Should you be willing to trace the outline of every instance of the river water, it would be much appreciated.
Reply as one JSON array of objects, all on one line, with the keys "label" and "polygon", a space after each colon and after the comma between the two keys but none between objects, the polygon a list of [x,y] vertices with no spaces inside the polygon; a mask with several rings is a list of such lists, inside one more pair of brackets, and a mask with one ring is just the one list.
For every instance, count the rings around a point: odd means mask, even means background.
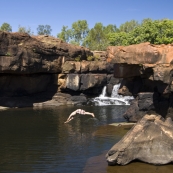
[{"label": "river water", "polygon": [[[137,162],[132,163],[126,166],[108,166],[105,157],[106,152],[130,129],[130,126],[122,127],[116,127],[108,124],[112,123],[125,121],[120,115],[122,115],[128,107],[127,105],[115,106],[117,105],[111,105],[109,106],[63,106],[55,108],[50,108],[36,109],[32,108],[16,109],[11,109],[3,111],[0,111],[0,172],[5,173],[26,173],[30,172],[39,173],[47,172],[54,173],[120,173],[148,173],[152,172],[163,173],[161,172],[168,173],[173,171],[173,165],[161,166],[154,166]],[[64,124],[64,122],[68,117],[70,113],[78,108],[95,113],[96,119],[91,118],[90,116],[82,116],[77,117],[68,124]]]}]

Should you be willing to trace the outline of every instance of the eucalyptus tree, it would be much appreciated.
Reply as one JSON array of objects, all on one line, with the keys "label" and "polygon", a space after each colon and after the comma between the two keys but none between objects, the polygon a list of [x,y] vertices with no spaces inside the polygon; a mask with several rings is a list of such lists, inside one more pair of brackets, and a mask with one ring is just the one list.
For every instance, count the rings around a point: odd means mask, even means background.
[{"label": "eucalyptus tree", "polygon": [[139,25],[138,21],[134,20],[130,20],[132,21],[128,21],[120,25],[119,30],[120,32],[124,32],[128,33],[132,31],[134,29],[139,26]]},{"label": "eucalyptus tree", "polygon": [[102,26],[104,25],[101,23],[96,23],[94,27],[89,31],[88,35],[85,40],[83,44],[85,46],[91,49],[92,50],[104,50],[109,46],[109,42],[108,38],[110,33],[112,33],[116,32],[117,29],[115,25]]},{"label": "eucalyptus tree", "polygon": [[86,20],[78,20],[78,21],[73,23],[72,25],[71,34],[71,42],[77,43],[78,45],[82,45],[84,40],[86,37],[89,31],[88,24]]},{"label": "eucalyptus tree", "polygon": [[1,25],[0,30],[3,31],[12,32],[12,28],[11,25],[5,22]]},{"label": "eucalyptus tree", "polygon": [[37,30],[37,34],[40,35],[51,35],[52,30],[50,25],[38,25]]},{"label": "eucalyptus tree", "polygon": [[69,43],[78,45],[82,45],[84,40],[86,37],[89,31],[88,24],[86,20],[79,20],[76,22],[72,23],[72,25],[70,29],[68,29],[68,26],[63,26],[60,33],[56,35],[58,36],[57,37]]},{"label": "eucalyptus tree", "polygon": [[68,26],[64,26],[63,24],[63,26],[60,33],[58,34],[57,35],[58,38],[61,39],[66,42],[69,43],[71,36],[71,31],[72,30],[68,29]]}]

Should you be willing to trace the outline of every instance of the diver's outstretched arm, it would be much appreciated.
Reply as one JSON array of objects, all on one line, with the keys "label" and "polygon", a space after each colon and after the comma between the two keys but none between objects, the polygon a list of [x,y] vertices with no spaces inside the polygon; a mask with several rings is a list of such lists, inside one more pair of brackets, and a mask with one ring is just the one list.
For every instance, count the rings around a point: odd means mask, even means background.
[{"label": "diver's outstretched arm", "polygon": [[73,119],[74,119],[74,115],[76,115],[77,110],[73,112],[72,112],[66,121],[66,122],[63,123],[67,123]]}]

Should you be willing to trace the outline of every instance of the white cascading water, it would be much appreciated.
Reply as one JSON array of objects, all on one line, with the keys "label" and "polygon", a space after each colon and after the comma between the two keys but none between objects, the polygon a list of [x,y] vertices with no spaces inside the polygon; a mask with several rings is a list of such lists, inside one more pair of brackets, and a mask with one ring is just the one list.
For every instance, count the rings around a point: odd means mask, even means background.
[{"label": "white cascading water", "polygon": [[100,96],[93,99],[93,101],[95,104],[96,105],[102,106],[103,105],[128,105],[130,104],[129,101],[134,99],[134,97],[132,96],[123,96],[118,94],[118,89],[119,91],[120,84],[115,84],[117,85],[114,85],[112,92],[111,97],[106,96],[106,86],[104,87]]}]

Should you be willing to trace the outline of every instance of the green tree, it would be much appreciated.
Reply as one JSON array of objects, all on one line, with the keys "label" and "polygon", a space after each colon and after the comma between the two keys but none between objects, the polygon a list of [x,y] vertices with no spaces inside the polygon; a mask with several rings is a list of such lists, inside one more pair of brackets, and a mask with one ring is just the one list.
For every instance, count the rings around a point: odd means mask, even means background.
[{"label": "green tree", "polygon": [[148,18],[143,20],[142,20],[141,24],[137,26],[130,31],[127,32],[127,30],[123,32],[117,32],[109,34],[108,38],[111,45],[125,45],[138,44],[144,42],[149,42],[152,44],[166,44],[173,43],[173,20],[164,19],[160,20],[153,20]]},{"label": "green tree", "polygon": [[72,26],[71,37],[72,41],[80,45],[82,45],[83,42],[87,35],[89,31],[88,24],[86,20],[78,20],[78,21],[73,23]]},{"label": "green tree", "polygon": [[102,50],[104,40],[105,36],[104,31],[103,33],[104,27],[102,23],[96,23],[94,27],[95,28],[93,28],[89,31],[88,35],[85,40],[84,45],[85,46],[91,49],[92,50]]},{"label": "green tree", "polygon": [[57,34],[57,37],[69,43],[77,45],[82,45],[84,40],[86,37],[89,31],[88,24],[86,20],[79,20],[76,22],[72,23],[72,25],[70,29],[69,30],[67,26],[63,26],[61,30],[61,33]]},{"label": "green tree", "polygon": [[85,40],[84,41],[83,45],[91,49],[92,50],[105,50],[109,44],[109,39],[108,41],[109,34],[115,32],[117,29],[115,25],[102,26],[104,25],[101,23],[96,23],[94,27],[90,30]]},{"label": "green tree", "polygon": [[154,20],[154,21],[150,19],[146,19],[142,21],[141,26],[134,29],[131,34],[133,38],[132,44],[137,44],[143,42],[149,42],[152,44],[165,44],[172,43],[173,41],[173,20],[164,19],[162,20]]},{"label": "green tree", "polygon": [[150,18],[145,18],[147,19],[143,19],[140,25],[144,25],[148,23],[152,23],[154,21]]},{"label": "green tree", "polygon": [[30,27],[26,28],[27,27],[23,27],[19,25],[18,30],[19,33],[26,33],[30,35],[31,35],[35,34],[32,32]]},{"label": "green tree", "polygon": [[105,34],[114,33],[114,32],[118,32],[118,27],[117,29],[116,25],[109,24],[109,26],[108,24],[105,28],[104,26],[104,30]]},{"label": "green tree", "polygon": [[52,30],[50,25],[39,25],[37,28],[37,34],[40,35],[51,35]]},{"label": "green tree", "polygon": [[7,23],[3,23],[0,28],[1,32],[2,31],[12,32],[12,26],[11,28],[10,24]]},{"label": "green tree", "polygon": [[130,37],[129,33],[123,32],[116,32],[114,33],[110,33],[108,36],[108,38],[110,45],[115,46],[123,46],[121,45],[125,46],[130,44]]},{"label": "green tree", "polygon": [[63,26],[61,30],[61,33],[57,34],[57,37],[68,43],[70,41],[71,35],[71,30],[67,28],[69,27],[67,26]]},{"label": "green tree", "polygon": [[124,32],[129,33],[130,32],[138,26],[139,26],[139,23],[137,21],[133,20],[129,21],[128,21],[123,24],[120,25],[119,30],[120,32]]},{"label": "green tree", "polygon": [[112,24],[105,26],[104,27],[102,23],[96,23],[94,27],[95,28],[89,29],[88,24],[86,20],[79,20],[76,22],[72,23],[72,25],[70,29],[69,30],[67,26],[63,26],[61,30],[61,33],[57,34],[57,37],[67,42],[72,44],[85,46],[93,50],[105,50],[108,45],[109,45],[108,36],[109,33],[112,33],[117,31],[117,29],[116,25],[112,25]]},{"label": "green tree", "polygon": [[155,38],[154,44],[166,44],[173,43],[173,20],[164,19],[158,22],[157,23],[157,31],[158,29],[157,33],[156,40]]}]

